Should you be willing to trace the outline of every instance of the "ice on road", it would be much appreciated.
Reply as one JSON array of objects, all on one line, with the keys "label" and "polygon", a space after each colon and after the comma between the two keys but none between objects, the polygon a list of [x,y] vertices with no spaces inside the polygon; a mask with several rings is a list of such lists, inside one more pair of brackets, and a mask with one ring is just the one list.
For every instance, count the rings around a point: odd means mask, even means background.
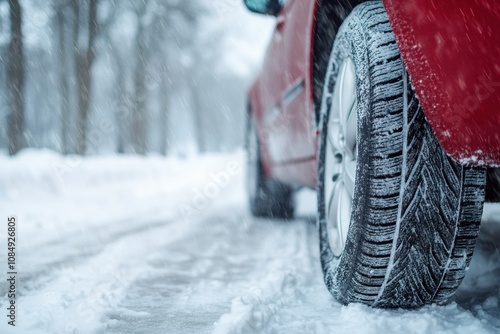
[{"label": "ice on road", "polygon": [[[185,158],[94,157],[90,158],[62,157],[48,151],[27,151],[14,158],[0,157],[0,200],[3,218],[15,214],[18,218],[18,291],[16,328],[8,326],[5,318],[7,303],[7,285],[0,285],[1,333],[363,333],[497,333],[500,329],[500,206],[488,205],[485,211],[480,241],[466,279],[452,301],[444,306],[433,305],[416,310],[379,310],[356,304],[347,306],[340,305],[329,295],[322,281],[314,219],[314,193],[302,192],[297,198],[300,208],[298,216],[294,221],[276,221],[251,218],[247,209],[244,190],[244,162],[242,153]],[[6,274],[6,246],[0,249],[2,272]],[[5,245],[6,229],[4,223],[0,233],[0,245]]]}]

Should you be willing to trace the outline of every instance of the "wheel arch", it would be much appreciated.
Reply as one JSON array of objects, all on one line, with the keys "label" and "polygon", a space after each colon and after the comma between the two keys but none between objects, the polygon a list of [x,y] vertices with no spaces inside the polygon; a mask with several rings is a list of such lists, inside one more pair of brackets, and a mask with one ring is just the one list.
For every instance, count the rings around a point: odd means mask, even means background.
[{"label": "wheel arch", "polygon": [[271,165],[270,160],[262,140],[261,135],[261,121],[263,113],[260,103],[259,84],[259,80],[257,78],[249,90],[247,95],[246,108],[246,115],[248,119],[254,122],[256,126],[257,130],[257,135],[260,143],[259,148],[261,156],[264,173],[268,176],[272,175],[271,174]]},{"label": "wheel arch", "polygon": [[320,115],[321,101],[323,90],[323,84],[326,73],[330,53],[338,30],[344,19],[348,16],[355,6],[363,2],[363,0],[319,0],[316,9],[314,17],[314,26],[312,44],[311,80],[312,84],[312,94],[314,106],[316,125],[319,125]]},{"label": "wheel arch", "polygon": [[500,203],[500,168],[490,168],[487,173],[486,196],[486,202]]}]

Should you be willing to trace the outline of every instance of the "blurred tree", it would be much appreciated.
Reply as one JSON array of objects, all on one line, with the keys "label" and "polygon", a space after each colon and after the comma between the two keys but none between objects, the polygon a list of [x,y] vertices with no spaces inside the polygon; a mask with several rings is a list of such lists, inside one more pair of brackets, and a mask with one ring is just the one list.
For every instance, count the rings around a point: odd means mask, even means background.
[{"label": "blurred tree", "polygon": [[106,29],[104,36],[106,44],[110,51],[110,55],[114,66],[114,71],[116,84],[114,86],[114,101],[111,106],[114,113],[114,119],[116,127],[116,152],[120,154],[126,153],[125,152],[128,140],[127,132],[126,130],[129,123],[129,116],[132,105],[127,87],[127,54],[122,51],[122,47],[123,41],[116,41],[111,35],[111,29]]},{"label": "blurred tree", "polygon": [[130,113],[133,108],[133,104],[130,90],[129,75],[131,66],[130,61],[131,56],[130,43],[127,37],[123,35],[123,29],[126,24],[127,12],[132,6],[129,1],[101,0],[108,8],[111,13],[103,24],[101,24],[101,29],[105,49],[104,51],[110,59],[114,76],[113,95],[113,99],[110,104],[110,108],[113,113],[115,128],[115,149],[117,153],[122,154],[126,152],[130,142],[130,137],[128,129],[130,122]]},{"label": "blurred tree", "polygon": [[61,92],[60,96],[61,102],[60,109],[61,107],[61,142],[60,147],[63,154],[68,154],[71,152],[70,147],[70,110],[69,101],[70,93],[68,79],[69,73],[67,64],[68,52],[67,54],[66,34],[67,1],[57,1],[56,3],[58,42],[58,53],[60,66],[59,67],[59,85]]},{"label": "blurred tree", "polygon": [[[200,86],[199,77],[196,72],[191,72],[189,80],[189,86],[191,93],[191,106],[193,115],[194,123],[194,127],[195,137],[198,153],[205,153],[207,150],[207,137],[206,133],[209,129],[207,126],[207,119],[209,119],[211,115],[206,115],[203,107],[202,94],[201,90],[204,88]],[[197,60],[194,61],[197,63]]]},{"label": "blurred tree", "polygon": [[[159,102],[161,106],[159,122],[160,146],[161,153],[166,154],[166,147],[168,139],[167,126],[169,98],[169,73],[167,69],[171,63],[168,57],[169,49],[190,46],[193,42],[193,35],[196,30],[200,16],[204,14],[203,8],[198,0],[171,1],[145,0],[137,3],[135,7],[138,20],[138,27],[135,40],[136,62],[134,80],[134,105],[132,127],[132,140],[135,153],[144,154],[150,150],[149,137],[151,120],[148,110],[148,99],[151,89],[162,89]],[[160,64],[154,69],[154,64]]]},{"label": "blurred tree", "polygon": [[154,1],[140,1],[138,7],[137,13],[138,19],[138,28],[135,39],[136,60],[134,80],[134,113],[132,133],[132,139],[134,152],[138,154],[146,154],[148,149],[147,140],[147,131],[146,126],[148,120],[146,98],[147,100],[146,79],[146,74],[148,58],[148,46],[147,35],[150,22],[150,18],[146,17],[154,14],[148,11],[148,6]]},{"label": "blurred tree", "polygon": [[[73,33],[74,57],[77,76],[78,88],[78,109],[77,132],[77,145],[76,152],[81,155],[85,154],[87,150],[87,137],[89,113],[90,98],[92,79],[91,75],[92,67],[96,56],[95,51],[95,42],[99,29],[99,25],[97,17],[97,10],[98,0],[73,0],[71,2],[74,15],[74,26]],[[83,32],[87,36],[84,48],[80,46],[80,18],[83,16],[81,12],[82,7],[86,8],[87,23],[86,27],[87,31]]]},{"label": "blurred tree", "polygon": [[8,132],[9,142],[8,146],[9,154],[13,155],[20,151],[25,145],[25,126],[24,103],[24,91],[25,75],[24,64],[25,60],[23,50],[22,19],[22,10],[18,0],[9,0],[11,35],[10,40],[8,56],[8,74],[7,79],[9,83],[9,93],[11,110],[10,111]]},{"label": "blurred tree", "polygon": [[[37,0],[0,0],[0,56],[6,65],[0,72],[0,104],[8,106],[4,122],[0,126],[0,146],[16,151],[27,145],[32,147],[58,149],[64,154],[108,151],[146,153],[153,150],[162,154],[190,150],[194,142],[200,152],[218,149],[219,142],[228,138],[227,133],[236,131],[226,117],[230,110],[221,99],[228,99],[227,89],[220,90],[226,77],[220,75],[221,54],[225,52],[220,42],[226,29],[214,32],[213,5],[198,0],[51,0],[42,2]],[[8,20],[9,6],[14,10],[23,8],[24,20],[14,14],[14,20]],[[29,38],[23,46],[22,39],[10,38],[10,34],[22,36],[21,29]],[[229,99],[240,101],[241,97],[234,95]],[[228,88],[241,87],[239,83]]]},{"label": "blurred tree", "polygon": [[[166,78],[161,79],[160,91],[161,89],[160,98],[160,106],[159,129],[159,146],[160,154],[166,156],[170,148],[169,141],[170,140],[169,136],[168,123],[170,111],[170,94],[171,88],[170,81]],[[168,68],[168,63],[166,55],[164,55],[163,60],[161,67],[162,68],[162,72],[166,77],[169,73]]]},{"label": "blurred tree", "polygon": [[[213,82],[216,81],[215,68],[218,62],[222,56],[220,47],[213,47],[220,45],[223,32],[219,29],[212,31],[202,31],[197,34],[192,43],[190,50],[192,61],[188,67],[186,79],[188,83],[191,95],[191,105],[194,122],[195,139],[199,153],[204,153],[210,150],[210,138],[215,138],[216,142],[227,129],[221,122],[216,120],[217,113],[214,113],[209,104],[209,95],[214,93],[214,87]],[[221,110],[216,111],[221,112]]]}]

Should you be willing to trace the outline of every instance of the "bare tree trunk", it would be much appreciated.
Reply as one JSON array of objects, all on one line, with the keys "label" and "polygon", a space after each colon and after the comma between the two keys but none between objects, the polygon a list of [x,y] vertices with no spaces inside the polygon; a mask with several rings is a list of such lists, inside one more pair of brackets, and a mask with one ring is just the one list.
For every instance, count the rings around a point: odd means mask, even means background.
[{"label": "bare tree trunk", "polygon": [[195,135],[196,142],[199,153],[204,153],[207,151],[207,147],[205,131],[205,127],[206,125],[204,121],[204,114],[202,109],[202,105],[200,99],[200,94],[198,85],[192,79],[191,88],[192,109],[194,119]]},{"label": "bare tree trunk", "polygon": [[132,136],[133,136],[132,140],[135,153],[145,155],[147,150],[147,133],[146,129],[147,119],[147,109],[146,102],[147,96],[146,81],[146,71],[147,67],[146,58],[146,47],[144,42],[145,36],[145,31],[143,26],[141,23],[136,38],[137,62],[135,72],[134,111]]},{"label": "bare tree trunk", "polygon": [[9,143],[8,147],[10,155],[14,155],[26,146],[24,133],[25,129],[24,100],[24,84],[25,80],[22,28],[22,11],[18,0],[9,0],[11,32],[11,38],[9,48],[8,72],[9,91],[11,110],[9,117],[9,125],[8,129]]},{"label": "bare tree trunk", "polygon": [[[170,88],[166,77],[161,77],[160,96],[160,118],[159,122],[160,122],[159,128],[160,132],[160,152],[163,156],[167,155],[169,148],[169,138],[168,134],[169,130],[168,123],[170,109],[169,108],[170,98],[169,90]],[[167,74],[166,60],[163,63],[163,67],[165,75]]]},{"label": "bare tree trunk", "polygon": [[129,123],[129,119],[130,111],[133,106],[130,96],[127,91],[125,67],[125,62],[115,47],[112,48],[112,49],[117,66],[116,98],[118,102],[116,106],[117,110],[115,110],[115,122],[117,127],[116,140],[116,147],[117,153],[121,154],[125,153],[125,148],[128,141],[127,131]]},{"label": "bare tree trunk", "polygon": [[59,75],[61,94],[61,150],[63,154],[70,154],[69,141],[70,141],[69,134],[70,115],[69,104],[69,90],[68,81],[67,54],[65,28],[65,7],[61,6],[57,12],[58,35],[59,41],[59,58],[60,62]]},{"label": "bare tree trunk", "polygon": [[[77,78],[71,80],[71,83],[73,90],[71,91],[76,92],[76,96],[71,95],[70,106],[71,113],[75,113],[78,109],[79,84],[78,77],[80,53],[79,43],[80,27],[80,5],[79,0],[71,0],[72,20],[72,48],[73,52],[72,57],[73,57],[72,61],[74,68],[74,74]],[[73,132],[70,139],[71,144],[70,153],[76,153],[76,144],[77,138]]]},{"label": "bare tree trunk", "polygon": [[97,4],[98,0],[89,0],[88,25],[88,37],[85,54],[78,52],[76,60],[77,64],[77,74],[79,87],[78,102],[77,147],[77,153],[81,155],[85,154],[87,150],[87,134],[91,87],[92,80],[91,82],[92,67],[95,57],[94,44],[98,32],[97,11]]},{"label": "bare tree trunk", "polygon": [[115,120],[117,128],[117,138],[116,136],[117,144],[117,153],[122,154],[125,152],[125,134],[126,124],[128,124],[128,118],[130,105],[129,104],[129,98],[126,93],[127,89],[125,80],[126,80],[124,71],[123,62],[119,58],[119,54],[115,58],[120,65],[118,72],[117,95],[119,101],[121,101],[120,105],[118,106],[119,110],[115,111]]},{"label": "bare tree trunk", "polygon": [[115,81],[114,88],[114,102],[113,106],[114,110],[114,119],[116,127],[116,152],[119,154],[123,154],[128,143],[128,136],[126,136],[129,122],[129,115],[131,107],[130,98],[127,89],[127,66],[125,58],[126,56],[122,54],[119,45],[121,45],[121,41],[115,42],[111,36],[110,33],[109,25],[104,25],[103,37],[110,50],[110,55],[114,64]]}]

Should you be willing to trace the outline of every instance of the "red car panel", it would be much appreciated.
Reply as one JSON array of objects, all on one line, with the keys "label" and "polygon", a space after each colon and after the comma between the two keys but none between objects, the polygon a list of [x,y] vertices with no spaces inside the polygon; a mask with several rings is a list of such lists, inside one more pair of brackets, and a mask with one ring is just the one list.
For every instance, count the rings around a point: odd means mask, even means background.
[{"label": "red car panel", "polygon": [[[277,17],[275,29],[265,59],[262,73],[255,87],[255,95],[260,95],[260,100],[252,104],[252,108],[258,109],[257,122],[259,123],[260,137],[268,157],[273,164],[279,164],[297,160],[310,159],[315,157],[314,124],[307,119],[305,110],[312,110],[311,98],[309,94],[311,85],[309,69],[311,60],[313,15],[315,2],[310,0],[289,0]],[[315,115],[310,113],[311,121]]]},{"label": "red car panel", "polygon": [[399,46],[402,56],[427,117],[445,151],[458,162],[469,165],[500,165],[500,5],[499,1],[477,0],[449,0],[445,1],[425,0],[398,1],[393,0],[383,0]]}]

